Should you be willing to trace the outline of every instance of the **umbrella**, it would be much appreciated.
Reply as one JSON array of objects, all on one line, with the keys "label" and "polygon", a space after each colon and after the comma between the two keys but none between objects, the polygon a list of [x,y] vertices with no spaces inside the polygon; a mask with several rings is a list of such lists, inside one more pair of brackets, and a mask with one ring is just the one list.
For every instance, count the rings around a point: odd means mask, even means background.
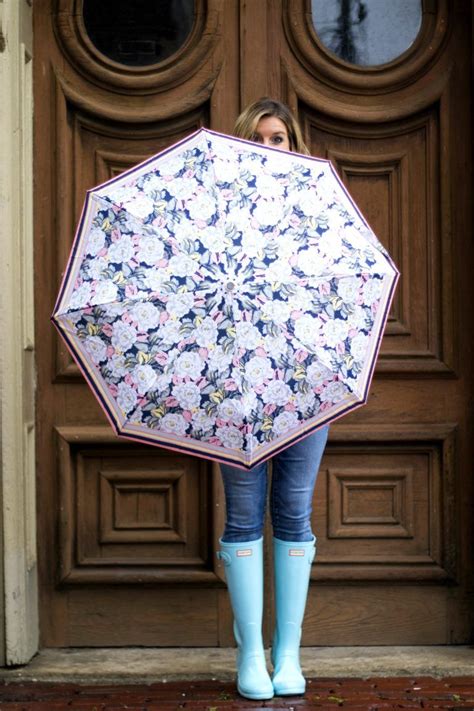
[{"label": "umbrella", "polygon": [[201,128],[175,145],[88,193],[52,319],[119,436],[250,468],[307,434],[365,403],[398,273],[397,269],[358,210],[329,161],[277,150]]}]

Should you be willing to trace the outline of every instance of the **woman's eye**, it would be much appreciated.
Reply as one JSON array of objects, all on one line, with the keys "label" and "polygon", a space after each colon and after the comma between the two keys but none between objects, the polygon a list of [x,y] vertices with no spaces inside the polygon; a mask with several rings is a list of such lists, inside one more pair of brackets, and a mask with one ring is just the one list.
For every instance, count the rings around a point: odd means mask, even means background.
[{"label": "woman's eye", "polygon": [[283,142],[283,138],[280,136],[274,136],[272,140],[273,143],[279,144]]}]

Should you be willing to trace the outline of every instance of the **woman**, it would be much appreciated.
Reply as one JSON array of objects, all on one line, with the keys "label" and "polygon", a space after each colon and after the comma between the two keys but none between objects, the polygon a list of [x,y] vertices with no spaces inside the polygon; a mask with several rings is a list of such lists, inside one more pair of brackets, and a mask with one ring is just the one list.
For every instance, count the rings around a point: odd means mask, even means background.
[{"label": "woman", "polygon": [[[267,463],[257,466],[247,473],[229,465],[221,465],[226,501],[226,522],[218,556],[224,561],[228,588],[234,615],[234,632],[239,649],[237,664],[237,686],[240,694],[251,699],[267,699],[275,695],[304,694],[306,684],[299,663],[299,646],[312,562],[315,552],[315,538],[312,532],[310,519],[314,487],[329,429],[325,426],[273,457],[272,489],[270,494],[274,558],[276,625],[272,647],[273,679],[267,672],[261,631],[263,610],[263,532],[267,487]],[[250,106],[237,118],[234,133],[239,137],[284,150],[308,154],[298,125],[288,108],[279,102],[264,97]]]}]

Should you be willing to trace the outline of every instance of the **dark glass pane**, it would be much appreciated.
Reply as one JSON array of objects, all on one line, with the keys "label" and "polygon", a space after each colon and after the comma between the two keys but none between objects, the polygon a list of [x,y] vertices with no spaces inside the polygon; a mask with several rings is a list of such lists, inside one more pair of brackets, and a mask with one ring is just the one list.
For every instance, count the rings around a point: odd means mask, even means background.
[{"label": "dark glass pane", "polygon": [[323,44],[345,61],[362,66],[374,66],[388,63],[405,52],[413,43],[420,30],[422,18],[422,0],[330,0],[312,0],[312,18],[315,29]]},{"label": "dark glass pane", "polygon": [[175,53],[185,42],[192,28],[194,21],[194,0],[83,0],[83,17],[86,30],[92,42],[99,51],[116,62],[129,66],[146,66],[160,62]]}]

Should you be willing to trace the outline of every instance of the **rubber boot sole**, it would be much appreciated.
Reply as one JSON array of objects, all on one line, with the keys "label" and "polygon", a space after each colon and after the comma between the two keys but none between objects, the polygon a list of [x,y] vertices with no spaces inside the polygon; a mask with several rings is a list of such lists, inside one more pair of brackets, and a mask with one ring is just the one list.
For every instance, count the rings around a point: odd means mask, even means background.
[{"label": "rubber boot sole", "polygon": [[252,694],[248,693],[241,689],[241,688],[237,683],[237,690],[240,695],[245,698],[252,700],[269,700],[273,698],[274,694],[270,694],[272,695],[259,693],[260,694]]}]

